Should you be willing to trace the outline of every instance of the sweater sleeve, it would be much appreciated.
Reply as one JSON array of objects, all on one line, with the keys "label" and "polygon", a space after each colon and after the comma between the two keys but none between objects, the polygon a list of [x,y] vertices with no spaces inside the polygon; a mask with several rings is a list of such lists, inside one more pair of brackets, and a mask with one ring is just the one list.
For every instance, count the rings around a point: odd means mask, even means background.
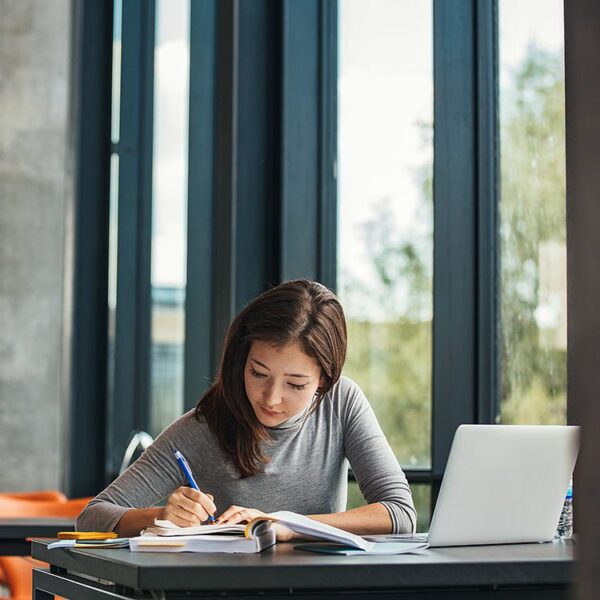
[{"label": "sweater sleeve", "polygon": [[151,446],[122,474],[88,504],[76,519],[76,527],[77,531],[113,531],[124,513],[133,508],[144,508],[153,506],[168,496],[178,487],[185,484],[185,479],[173,457],[174,449],[181,450],[185,456],[193,441],[192,432],[196,430],[193,414],[187,413],[164,430]]},{"label": "sweater sleeve", "polygon": [[381,503],[389,512],[393,525],[393,533],[413,533],[416,529],[416,513],[409,484],[389,444],[365,395],[356,383],[345,377],[339,381],[340,411],[344,434],[344,442],[345,452],[362,494],[368,503]]}]

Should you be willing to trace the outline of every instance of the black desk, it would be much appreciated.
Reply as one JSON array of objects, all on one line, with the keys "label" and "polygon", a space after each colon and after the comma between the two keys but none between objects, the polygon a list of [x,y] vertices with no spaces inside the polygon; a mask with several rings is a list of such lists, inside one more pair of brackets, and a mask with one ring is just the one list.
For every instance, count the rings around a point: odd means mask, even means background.
[{"label": "black desk", "polygon": [[239,599],[262,595],[271,600],[297,596],[320,600],[342,596],[354,600],[376,597],[430,600],[471,600],[486,598],[499,600],[544,599],[567,599],[574,563],[572,542],[558,543],[431,549],[421,555],[341,557],[314,554],[293,550],[293,544],[280,544],[259,554],[243,555],[144,553],[132,553],[125,549],[103,550],[47,550],[47,541],[32,542],[32,556],[51,565],[50,571],[34,570],[34,600],[49,600],[53,594],[76,600],[111,598],[221,598],[229,596]]},{"label": "black desk", "polygon": [[0,518],[0,555],[9,556],[28,556],[31,552],[31,544],[30,539],[36,537],[46,537],[51,538],[55,537],[59,531],[67,531],[74,530],[74,519],[52,518]]}]

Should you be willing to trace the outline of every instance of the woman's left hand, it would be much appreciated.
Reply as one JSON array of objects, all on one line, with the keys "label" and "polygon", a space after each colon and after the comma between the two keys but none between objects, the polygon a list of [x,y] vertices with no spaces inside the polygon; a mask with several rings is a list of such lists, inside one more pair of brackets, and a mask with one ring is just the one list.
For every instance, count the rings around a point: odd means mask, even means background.
[{"label": "woman's left hand", "polygon": [[[230,524],[247,523],[257,517],[266,516],[266,513],[256,509],[251,509],[233,505],[223,512],[215,521],[216,524]],[[287,528],[274,522],[273,527],[276,533],[277,541],[282,542],[291,541],[295,536],[294,532]]]}]

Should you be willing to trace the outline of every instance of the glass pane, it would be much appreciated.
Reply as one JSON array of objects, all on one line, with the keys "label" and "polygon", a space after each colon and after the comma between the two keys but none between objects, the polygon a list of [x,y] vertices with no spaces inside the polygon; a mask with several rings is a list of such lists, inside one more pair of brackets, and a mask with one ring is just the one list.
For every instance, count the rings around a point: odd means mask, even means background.
[{"label": "glass pane", "polygon": [[565,140],[563,33],[563,0],[502,0],[499,5],[500,43],[500,124],[501,180],[500,221],[501,264],[500,270],[502,375],[501,420],[505,423],[564,423],[566,418],[566,243]]},{"label": "glass pane", "polygon": [[110,160],[109,238],[108,261],[108,336],[107,361],[108,365],[107,374],[107,393],[111,403],[114,402],[115,356],[116,321],[117,279],[118,259],[117,255],[118,225],[118,195],[119,173],[119,154],[113,153]]},{"label": "glass pane", "polygon": [[[411,486],[414,504],[417,511],[417,532],[428,532],[431,516],[431,484],[413,484]],[[348,486],[348,494],[347,509],[350,509],[365,505],[366,503],[359,489],[358,484],[354,481],[349,481]]]},{"label": "glass pane", "polygon": [[118,143],[120,135],[120,98],[121,76],[121,50],[122,28],[122,0],[115,0],[114,4],[113,23],[112,73],[111,116],[111,140],[114,144]]},{"label": "glass pane", "polygon": [[[116,315],[118,252],[118,195],[119,173],[119,157],[118,153],[112,153],[110,158],[109,211],[109,239],[108,262],[108,308],[107,393],[110,405],[114,402],[114,393],[115,349]],[[120,98],[122,11],[122,0],[115,0],[113,12],[112,76],[111,103],[111,143],[118,144],[120,131]]]},{"label": "glass pane", "polygon": [[187,197],[188,114],[189,68],[189,0],[158,0],[156,4],[156,36],[155,59],[153,184],[152,263],[152,322],[151,326],[152,344],[151,364],[152,378],[150,420],[150,433],[155,435],[183,412],[184,305],[186,284]]},{"label": "glass pane", "polygon": [[432,133],[433,115],[433,86],[432,3],[419,0],[379,0],[375,2],[360,0],[340,0],[338,188],[339,206],[338,291],[345,308],[349,327],[349,352],[345,374],[356,380],[366,393],[398,458],[404,467],[427,468],[431,463],[430,421],[431,417],[432,236],[433,230],[432,179],[433,153]]}]

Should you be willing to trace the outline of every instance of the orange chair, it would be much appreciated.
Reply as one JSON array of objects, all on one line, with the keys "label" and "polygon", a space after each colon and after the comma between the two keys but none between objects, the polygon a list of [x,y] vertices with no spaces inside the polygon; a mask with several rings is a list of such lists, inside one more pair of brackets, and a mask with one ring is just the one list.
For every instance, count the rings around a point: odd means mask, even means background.
[{"label": "orange chair", "polygon": [[24,518],[28,517],[39,518],[47,517],[70,518],[76,517],[83,509],[92,498],[86,498],[72,499],[64,501],[36,500],[23,499],[0,495],[0,516],[6,518]]},{"label": "orange chair", "polygon": [[[17,492],[0,492],[0,498],[4,497],[17,498],[28,500],[36,500],[63,502],[67,500],[66,495],[57,490],[38,490],[40,491]],[[7,577],[0,567],[0,587],[8,587]]]},{"label": "orange chair", "polygon": [[0,498],[4,496],[19,499],[39,501],[48,501],[63,502],[67,501],[66,495],[57,490],[39,490],[41,491],[21,492],[0,492]]},{"label": "orange chair", "polygon": [[[68,499],[63,493],[56,490],[37,490],[32,492],[0,492],[0,499],[4,496],[11,498],[20,498],[24,500],[44,500],[58,502],[64,502]],[[9,562],[15,562],[13,569],[19,570],[24,568],[26,569],[30,569],[30,567],[20,559],[14,559],[11,557]],[[9,587],[6,574],[3,572],[0,566],[0,587]]]},{"label": "orange chair", "polygon": [[[22,518],[31,517],[35,518],[50,517],[75,518],[83,509],[92,497],[67,500],[33,500],[29,498],[0,494],[0,517],[13,518]],[[32,583],[32,568],[48,566],[29,557],[8,557],[0,556],[0,569],[4,574],[6,584],[10,592],[9,599],[0,598],[0,600],[27,600],[31,599]]]},{"label": "orange chair", "polygon": [[2,562],[5,574],[5,584],[10,593],[10,597],[0,597],[0,600],[31,600],[32,596],[32,570],[35,568],[44,568],[49,566],[45,563],[34,559],[30,557],[12,556],[4,556],[0,558]]}]

